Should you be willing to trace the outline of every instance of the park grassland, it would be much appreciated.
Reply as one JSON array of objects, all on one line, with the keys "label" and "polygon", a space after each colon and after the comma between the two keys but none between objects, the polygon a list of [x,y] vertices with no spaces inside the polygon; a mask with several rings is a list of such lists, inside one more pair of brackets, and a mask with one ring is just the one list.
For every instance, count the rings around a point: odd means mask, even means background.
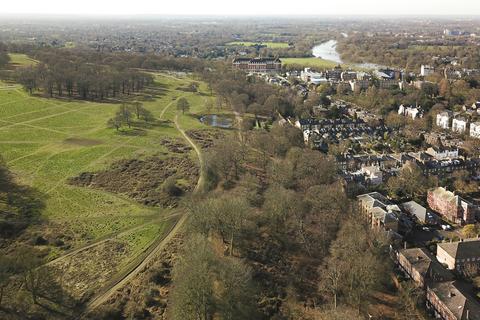
[{"label": "park grassland", "polygon": [[225,44],[228,46],[254,46],[258,44],[266,46],[268,48],[273,48],[271,49],[278,48],[288,48],[289,44],[285,42],[258,42],[240,41],[235,41]]},{"label": "park grassland", "polygon": [[15,53],[11,53],[9,54],[10,58],[10,64],[15,67],[26,67],[30,66],[35,65],[39,62],[29,57],[28,55],[24,54]]},{"label": "park grassland", "polygon": [[297,65],[303,67],[308,67],[318,69],[331,69],[338,65],[337,63],[332,61],[314,57],[306,57],[304,58],[281,58],[282,62],[282,64],[286,66],[291,65]]},{"label": "park grassland", "polygon": [[[155,117],[165,122],[161,125],[146,129],[143,135],[124,135],[107,126],[107,120],[114,115],[118,108],[118,104],[51,99],[35,96],[30,96],[20,89],[4,90],[0,92],[0,154],[19,182],[37,189],[45,201],[45,206],[42,217],[50,228],[54,228],[73,238],[74,245],[79,245],[146,222],[161,216],[169,215],[171,210],[143,206],[122,195],[110,193],[102,190],[70,185],[67,180],[84,172],[97,171],[106,168],[114,161],[125,158],[139,158],[160,153],[164,155],[168,154],[168,150],[159,143],[162,138],[169,137],[182,139],[180,132],[175,128],[176,102],[180,97],[185,96],[191,104],[191,111],[203,112],[205,107],[205,99],[213,99],[206,91],[205,83],[201,85],[201,93],[186,92],[176,89],[194,81],[186,76],[179,77],[166,74],[155,74],[155,83],[153,87],[158,94],[153,99],[144,102],[144,107],[151,111]],[[187,117],[192,121],[182,121],[182,128],[186,130],[193,128],[208,128],[191,117]],[[155,233],[146,233],[139,243],[144,244],[154,240]],[[194,162],[198,161],[193,150],[191,155]],[[53,250],[52,259],[59,250]],[[132,245],[139,250],[142,246]]]}]

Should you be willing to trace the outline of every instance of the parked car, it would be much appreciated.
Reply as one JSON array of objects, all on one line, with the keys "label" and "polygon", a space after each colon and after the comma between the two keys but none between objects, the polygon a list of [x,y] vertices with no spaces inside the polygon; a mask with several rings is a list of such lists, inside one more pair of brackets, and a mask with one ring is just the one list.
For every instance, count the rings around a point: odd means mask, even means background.
[{"label": "parked car", "polygon": [[452,227],[450,225],[446,224],[443,224],[441,225],[442,229],[447,231],[448,230],[452,230]]}]

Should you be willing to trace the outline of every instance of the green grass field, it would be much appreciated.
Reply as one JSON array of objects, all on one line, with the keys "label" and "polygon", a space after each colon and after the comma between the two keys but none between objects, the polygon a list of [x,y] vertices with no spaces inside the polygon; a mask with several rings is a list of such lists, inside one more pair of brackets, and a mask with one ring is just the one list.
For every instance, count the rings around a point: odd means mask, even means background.
[{"label": "green grass field", "polygon": [[253,46],[257,44],[265,45],[268,48],[288,48],[289,46],[289,44],[284,42],[252,42],[244,41],[246,42],[240,41],[234,41],[226,44],[226,45],[231,46]]},{"label": "green grass field", "polygon": [[288,66],[289,65],[298,65],[302,67],[308,67],[322,69],[329,69],[333,68],[338,65],[338,64],[332,61],[322,59],[320,58],[311,57],[307,58],[281,58],[283,64]]},{"label": "green grass field", "polygon": [[25,67],[33,65],[35,65],[39,62],[27,56],[26,54],[10,53],[9,55],[11,59],[10,64],[16,67]]},{"label": "green grass field", "polygon": [[[73,238],[74,244],[78,244],[110,234],[128,227],[141,224],[154,216],[167,213],[169,210],[142,206],[126,197],[96,189],[73,186],[67,183],[67,179],[87,171],[96,171],[107,167],[116,160],[124,158],[137,158],[169,151],[158,142],[165,137],[183,138],[173,123],[176,112],[176,100],[184,95],[191,103],[191,112],[203,112],[205,107],[205,99],[214,99],[206,93],[206,85],[201,85],[202,95],[175,89],[192,82],[189,78],[179,78],[169,75],[156,74],[157,96],[154,100],[144,102],[144,106],[152,112],[156,118],[170,121],[165,124],[145,129],[145,134],[136,136],[122,135],[105,125],[119,107],[115,104],[51,99],[28,95],[20,89],[0,90],[0,154],[14,174],[19,183],[31,186],[39,191],[45,201],[43,216],[50,227],[58,229]],[[186,114],[181,117],[183,129],[208,127]],[[195,153],[191,152],[192,159],[197,160]],[[145,238],[142,243],[149,242]]]}]

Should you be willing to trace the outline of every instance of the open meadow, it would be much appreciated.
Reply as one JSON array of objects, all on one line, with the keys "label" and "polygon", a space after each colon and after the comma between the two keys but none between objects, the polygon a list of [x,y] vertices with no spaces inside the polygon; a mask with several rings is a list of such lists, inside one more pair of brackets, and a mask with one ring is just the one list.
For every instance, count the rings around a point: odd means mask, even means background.
[{"label": "open meadow", "polygon": [[303,67],[309,67],[317,69],[331,69],[338,65],[336,62],[319,58],[313,57],[304,58],[281,58],[282,62],[285,66],[293,65],[297,65]]},{"label": "open meadow", "polygon": [[[40,223],[32,225],[23,236],[24,241],[34,242],[42,239],[36,246],[43,250],[51,266],[60,275],[68,268],[68,278],[62,280],[65,289],[73,297],[83,299],[134,263],[145,250],[164,234],[168,233],[179,217],[178,210],[170,206],[149,205],[142,197],[151,182],[147,174],[152,174],[152,166],[160,172],[155,181],[163,182],[171,172],[175,172],[177,183],[185,185],[186,190],[193,190],[199,177],[199,158],[181,131],[211,129],[198,120],[199,116],[206,113],[207,105],[214,106],[214,97],[210,95],[205,84],[181,74],[157,74],[153,84],[135,98],[156,118],[153,124],[117,131],[106,124],[119,108],[119,104],[62,99],[49,99],[39,96],[30,96],[21,89],[4,84],[4,90],[0,90],[0,154],[19,184],[33,187],[44,200]],[[132,185],[127,176],[111,174],[107,176],[106,184],[113,183],[114,188],[83,186],[71,183],[71,179],[87,172],[107,172],[125,162],[132,167],[132,163],[149,166],[133,172],[136,181],[146,180],[144,185]],[[189,101],[190,108],[184,115],[177,110],[177,100],[183,97]],[[198,92],[189,92],[184,89],[193,83],[197,84]],[[184,171],[177,170],[176,164],[187,166]],[[126,190],[114,184],[124,185],[133,190]],[[82,268],[71,268],[72,263],[79,264]]]},{"label": "open meadow", "polygon": [[251,46],[260,45],[265,46],[268,48],[287,48],[291,45],[285,42],[259,42],[239,41],[234,41],[226,44],[228,46]]}]

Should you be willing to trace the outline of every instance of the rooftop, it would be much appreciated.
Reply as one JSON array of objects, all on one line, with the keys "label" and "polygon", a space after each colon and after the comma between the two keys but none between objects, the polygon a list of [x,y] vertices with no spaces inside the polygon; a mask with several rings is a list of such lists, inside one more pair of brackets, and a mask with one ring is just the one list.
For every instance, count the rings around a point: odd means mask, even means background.
[{"label": "rooftop", "polygon": [[445,243],[439,243],[437,246],[441,248],[445,251],[452,257],[456,259],[465,259],[475,257],[480,257],[480,239],[465,239],[467,240],[457,242]]},{"label": "rooftop", "polygon": [[442,266],[426,249],[422,248],[413,248],[407,249],[400,250],[400,254],[404,256],[410,263],[414,269],[422,275],[425,279],[427,276],[431,278],[437,278],[437,276],[444,280],[453,280],[453,274],[444,268]]},{"label": "rooftop", "polygon": [[471,295],[467,293],[469,291],[467,287],[457,281],[450,281],[446,282],[434,283],[430,288],[458,320],[480,320],[480,304]]}]

